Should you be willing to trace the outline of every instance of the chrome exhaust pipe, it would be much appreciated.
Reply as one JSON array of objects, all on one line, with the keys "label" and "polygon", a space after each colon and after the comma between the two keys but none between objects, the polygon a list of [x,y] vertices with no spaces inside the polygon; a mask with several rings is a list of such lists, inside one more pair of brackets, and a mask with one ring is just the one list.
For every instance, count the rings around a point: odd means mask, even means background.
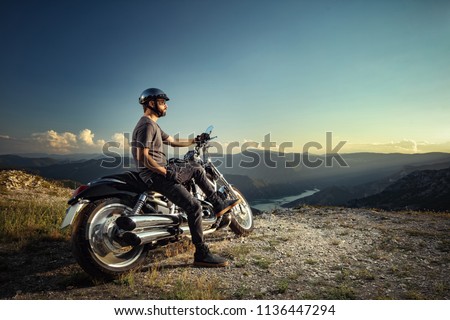
[{"label": "chrome exhaust pipe", "polygon": [[181,221],[179,217],[175,215],[153,214],[155,215],[140,215],[122,216],[116,219],[115,224],[121,229],[125,231],[132,231],[136,229],[145,229],[159,227],[171,227],[179,225]]},{"label": "chrome exhaust pipe", "polygon": [[[174,238],[178,235],[185,234],[186,236],[190,236],[189,226],[186,225],[179,228],[175,227],[163,228],[154,228],[146,230],[139,232],[127,231],[119,235],[116,240],[124,246],[137,246],[147,244],[156,241]],[[215,231],[217,228],[211,228],[203,231],[204,234],[208,234]]]},{"label": "chrome exhaust pipe", "polygon": [[[120,232],[117,236],[116,240],[124,246],[135,246],[147,244],[156,241],[174,238],[178,235],[183,234],[190,235],[189,225],[185,224],[181,225],[181,217],[174,215],[169,215],[158,214],[154,215],[140,215],[124,216],[117,218],[115,222],[118,227],[125,232]],[[204,234],[206,234],[216,230],[216,228],[210,229],[217,219],[215,217],[205,218],[201,221],[204,228]]]},{"label": "chrome exhaust pipe", "polygon": [[[170,227],[174,227],[179,225],[183,222],[181,217],[176,215],[160,214],[155,214],[153,215],[139,215],[121,216],[115,220],[116,225],[121,229],[125,231],[132,231],[136,229],[142,229]],[[204,217],[202,221],[202,225],[207,225],[212,224],[216,221],[216,217]]]},{"label": "chrome exhaust pipe", "polygon": [[133,247],[150,243],[154,241],[162,240],[166,239],[173,238],[178,234],[179,234],[183,231],[176,228],[167,230],[159,228],[153,228],[155,229],[144,231],[139,233],[127,232],[123,233],[120,237],[122,242]]}]

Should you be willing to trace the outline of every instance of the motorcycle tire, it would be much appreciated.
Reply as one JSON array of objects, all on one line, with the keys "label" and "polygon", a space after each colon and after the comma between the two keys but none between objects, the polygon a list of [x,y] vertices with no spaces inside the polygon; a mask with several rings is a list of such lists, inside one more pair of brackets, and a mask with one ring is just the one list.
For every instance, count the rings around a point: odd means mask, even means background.
[{"label": "motorcycle tire", "polygon": [[238,205],[231,209],[231,222],[229,226],[232,231],[237,235],[241,236],[245,236],[251,233],[254,228],[254,221],[252,212],[251,208],[249,204],[241,192],[237,188],[233,187],[233,189],[236,194],[241,201]]},{"label": "motorcycle tire", "polygon": [[88,204],[80,213],[72,231],[71,241],[73,254],[80,266],[90,275],[95,279],[104,280],[111,280],[116,279],[121,275],[132,270],[136,269],[142,265],[148,253],[148,246],[123,247],[112,239],[116,227],[114,222],[125,210],[132,211],[132,206],[129,202],[122,199],[114,198],[102,199]]}]

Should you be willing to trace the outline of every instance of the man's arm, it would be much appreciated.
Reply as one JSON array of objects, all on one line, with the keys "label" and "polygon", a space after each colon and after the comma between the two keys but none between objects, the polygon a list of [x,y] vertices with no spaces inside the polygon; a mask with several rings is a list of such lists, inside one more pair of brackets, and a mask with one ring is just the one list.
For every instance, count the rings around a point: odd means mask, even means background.
[{"label": "man's arm", "polygon": [[167,144],[173,147],[188,147],[194,144],[195,143],[195,139],[175,139],[171,136],[170,136],[162,143]]},{"label": "man's arm", "polygon": [[149,148],[137,148],[137,159],[138,163],[143,163],[145,167],[151,170],[152,171],[162,175],[165,176],[167,172],[166,168],[161,166],[153,159],[149,153]]}]

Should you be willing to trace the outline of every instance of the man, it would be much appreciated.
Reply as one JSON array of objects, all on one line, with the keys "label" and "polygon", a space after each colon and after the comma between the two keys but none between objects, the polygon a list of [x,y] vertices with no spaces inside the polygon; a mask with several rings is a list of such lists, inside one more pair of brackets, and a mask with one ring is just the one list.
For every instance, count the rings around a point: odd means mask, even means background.
[{"label": "man", "polygon": [[196,166],[185,163],[181,166],[167,163],[167,158],[163,150],[163,143],[176,147],[187,147],[194,144],[197,140],[205,138],[204,134],[194,139],[175,139],[163,131],[157,123],[158,119],[166,115],[168,97],[162,90],[155,88],[150,88],[143,91],[138,102],[143,106],[144,114],[138,122],[133,132],[132,139],[132,153],[142,179],[151,189],[164,195],[187,213],[189,226],[193,242],[196,248],[194,256],[194,265],[208,267],[222,267],[228,265],[228,260],[210,253],[208,246],[204,242],[202,223],[202,208],[200,202],[188,192],[183,183],[193,178],[205,194],[208,201],[213,204],[215,212],[218,217],[222,215],[238,204],[240,200],[233,200],[223,201],[220,197],[212,188],[206,177],[204,169],[200,166]]}]

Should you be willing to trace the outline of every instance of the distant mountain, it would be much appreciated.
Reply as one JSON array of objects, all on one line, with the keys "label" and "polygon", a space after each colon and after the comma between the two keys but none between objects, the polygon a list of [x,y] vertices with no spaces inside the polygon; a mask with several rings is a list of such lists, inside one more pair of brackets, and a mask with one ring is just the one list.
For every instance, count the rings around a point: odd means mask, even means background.
[{"label": "distant mountain", "polygon": [[371,196],[381,192],[398,180],[415,171],[431,170],[436,170],[450,167],[450,161],[446,161],[442,162],[432,163],[431,164],[419,166],[406,165],[399,171],[391,175],[383,177],[382,175],[376,180],[361,184],[353,185],[335,185],[323,188],[322,190],[308,197],[302,198],[283,205],[283,207],[293,207],[304,204],[315,205],[346,206],[352,200]]},{"label": "distant mountain", "polygon": [[62,162],[51,157],[28,158],[15,155],[0,155],[0,169],[19,169],[37,167],[43,167],[52,165]]},{"label": "distant mountain", "polygon": [[130,158],[115,158],[107,160],[103,159],[93,159],[85,161],[60,163],[55,164],[43,167],[28,168],[28,170],[47,178],[62,180],[63,179],[67,179],[83,183],[86,183],[97,178],[104,176],[123,172],[129,170],[134,170],[130,165]]},{"label": "distant mountain", "polygon": [[[349,166],[340,166],[333,156],[317,156],[305,154],[285,154],[255,150],[250,153],[243,153],[231,155],[216,155],[212,157],[219,165],[219,170],[246,195],[249,200],[272,199],[300,194],[305,190],[316,188],[322,190],[310,197],[300,200],[305,203],[318,204],[341,205],[352,199],[367,197],[383,191],[387,186],[414,170],[441,169],[450,165],[450,154],[446,153],[411,154],[387,154],[365,153],[343,154],[342,158]],[[23,157],[16,155],[0,155],[0,168],[15,169],[21,169],[33,172],[47,178],[72,180],[77,182],[84,183],[102,176],[118,173],[127,170],[133,170],[131,158],[97,158],[85,160],[79,160],[83,155],[75,155],[74,158],[62,157],[57,159],[50,157]],[[308,162],[320,165],[313,168],[306,166]]]},{"label": "distant mountain", "polygon": [[295,200],[281,206],[286,208],[295,207],[304,204],[315,205],[338,206],[345,206],[351,199],[360,198],[375,194],[383,190],[392,183],[390,178],[383,179],[355,186],[335,186],[327,187],[320,191],[310,196]]},{"label": "distant mountain", "polygon": [[247,176],[253,179],[262,181],[268,184],[300,183],[312,188],[322,189],[334,186],[354,186],[370,182],[396,174],[409,166],[416,167],[446,162],[450,163],[450,153],[404,154],[356,153],[340,155],[348,166],[341,166],[332,155],[322,156],[307,154],[270,152],[252,149],[250,153],[242,153],[231,155],[218,155],[213,158],[220,164],[219,168],[223,174],[233,174]]},{"label": "distant mountain", "polygon": [[346,204],[349,200],[354,199],[357,195],[357,189],[352,187],[340,186],[332,186],[324,189],[310,196],[295,200],[291,202],[282,205],[282,207],[289,208],[297,207],[297,206],[305,204],[312,205],[337,206],[342,206]]},{"label": "distant mountain", "polygon": [[298,194],[304,191],[306,188],[304,185],[297,183],[274,184],[266,183],[264,181],[253,179],[247,176],[239,175],[225,174],[225,179],[230,183],[238,188],[245,196],[249,201],[264,199],[269,199],[282,197],[288,194],[294,193]]},{"label": "distant mountain", "polygon": [[421,210],[450,211],[450,168],[438,170],[425,170],[412,172],[389,186],[383,191],[377,194],[364,198],[351,201],[348,204],[353,207],[374,207],[389,210],[400,210],[404,209]]}]

